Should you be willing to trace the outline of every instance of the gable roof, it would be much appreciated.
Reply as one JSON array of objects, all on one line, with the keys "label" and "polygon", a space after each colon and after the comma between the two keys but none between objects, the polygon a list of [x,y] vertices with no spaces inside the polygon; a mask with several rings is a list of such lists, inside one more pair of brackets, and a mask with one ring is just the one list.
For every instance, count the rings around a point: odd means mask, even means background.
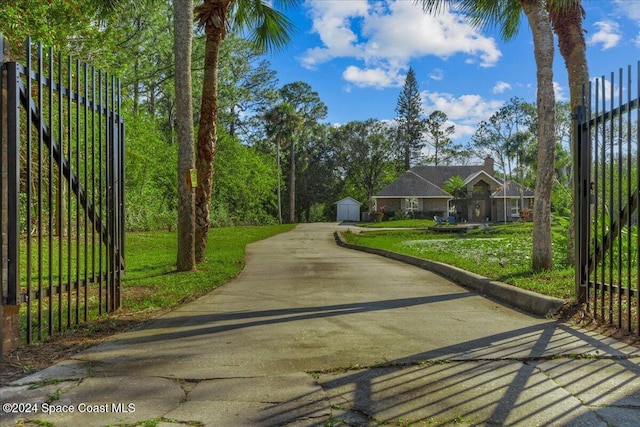
[{"label": "gable roof", "polygon": [[410,170],[426,180],[441,188],[444,184],[447,181],[454,176],[460,176],[467,182],[470,180],[471,176],[485,170],[483,165],[465,165],[463,166],[416,166],[411,169]]},{"label": "gable roof", "polygon": [[481,170],[479,171],[474,173],[467,177],[464,181],[465,185],[472,181],[476,178],[481,175],[487,179],[494,182],[494,183],[498,185],[502,185],[502,182],[486,172],[485,170]]},{"label": "gable roof", "polygon": [[446,192],[414,171],[415,168],[406,172],[397,179],[380,190],[374,197],[393,197],[395,198],[402,197],[441,198],[452,199],[452,195]]},{"label": "gable roof", "polygon": [[342,202],[350,202],[351,204],[355,204],[362,205],[362,203],[356,200],[351,197],[348,196],[334,203],[335,204],[339,204]]},{"label": "gable roof", "polygon": [[505,185],[499,187],[496,191],[492,193],[491,198],[516,198],[520,197],[520,190],[522,187],[522,194],[524,198],[534,198],[534,192],[526,187],[522,186],[518,183],[512,181],[508,181]]}]

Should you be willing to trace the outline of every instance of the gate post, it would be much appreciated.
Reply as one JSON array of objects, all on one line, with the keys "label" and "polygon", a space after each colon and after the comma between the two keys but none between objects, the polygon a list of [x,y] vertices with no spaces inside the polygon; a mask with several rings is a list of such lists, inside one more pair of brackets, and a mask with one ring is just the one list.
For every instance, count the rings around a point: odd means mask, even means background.
[{"label": "gate post", "polygon": [[4,339],[4,314],[5,296],[7,293],[7,259],[8,251],[6,230],[7,232],[7,205],[6,201],[7,187],[6,125],[6,102],[7,96],[5,84],[4,55],[4,38],[0,33],[0,138],[0,240],[0,263],[2,264],[0,280],[0,361],[5,352]]},{"label": "gate post", "polygon": [[[17,140],[9,142],[9,116],[15,116],[16,101],[10,102],[12,97],[16,97],[15,89],[10,91],[8,70],[6,66],[9,59],[8,46],[0,33],[0,83],[1,90],[0,109],[1,113],[0,132],[1,145],[0,156],[2,160],[0,166],[1,174],[0,205],[1,231],[0,236],[1,248],[0,258],[2,265],[2,274],[0,278],[0,358],[18,346],[20,342],[19,327],[19,306],[17,301],[18,273],[18,215],[18,205],[15,199],[19,197],[19,189],[15,188],[19,185],[17,162],[19,154],[17,150]],[[12,105],[14,110],[12,115]]]},{"label": "gate post", "polygon": [[575,225],[575,274],[576,298],[578,303],[587,303],[588,260],[591,188],[590,179],[590,139],[588,126],[584,126],[587,119],[586,108],[583,104],[575,110],[575,129],[577,137],[574,157],[575,179],[576,177],[574,199]]}]

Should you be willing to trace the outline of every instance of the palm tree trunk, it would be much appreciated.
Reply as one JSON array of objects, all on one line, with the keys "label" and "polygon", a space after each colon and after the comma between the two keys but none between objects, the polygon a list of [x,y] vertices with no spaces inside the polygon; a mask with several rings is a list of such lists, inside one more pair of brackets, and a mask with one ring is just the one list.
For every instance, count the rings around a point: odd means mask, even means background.
[{"label": "palm tree trunk", "polygon": [[211,194],[214,175],[214,162],[217,145],[217,136],[216,129],[217,111],[218,65],[220,44],[222,40],[222,30],[213,25],[206,25],[205,30],[206,38],[204,67],[203,86],[197,147],[196,170],[197,168],[198,184],[196,191],[195,205],[196,211],[195,244],[195,258],[198,263],[204,261],[210,221],[210,214]]},{"label": "palm tree trunk", "polygon": [[[576,108],[582,104],[582,86],[589,83],[589,74],[586,56],[586,44],[582,24],[584,13],[579,0],[566,9],[551,11],[550,16],[553,28],[558,38],[560,52],[564,60],[568,75],[571,112],[575,114]],[[569,234],[567,244],[567,263],[572,266],[575,262],[575,211],[571,210]],[[572,126],[570,151],[573,159],[576,146],[576,132]],[[577,181],[575,175],[576,171],[574,167],[572,184],[574,188],[574,195]]]},{"label": "palm tree trunk", "polygon": [[282,207],[281,186],[282,176],[281,165],[280,152],[281,142],[279,137],[276,142],[276,151],[277,173],[277,178],[278,182],[277,187],[277,201],[278,205],[277,207],[279,224],[282,224]]},{"label": "palm tree trunk", "polygon": [[533,247],[532,266],[534,270],[549,270],[553,268],[551,229],[551,192],[554,173],[555,141],[555,99],[553,85],[553,56],[554,50],[553,35],[548,14],[541,0],[519,0],[532,30],[537,71],[538,149],[538,166],[536,176],[533,227]]},{"label": "palm tree trunk", "polygon": [[194,194],[189,173],[194,166],[194,143],[191,80],[191,50],[193,17],[192,13],[193,7],[192,0],[174,0],[174,44],[175,66],[175,91],[177,110],[176,119],[178,142],[178,244],[176,270],[181,271],[190,271],[195,269],[194,235],[195,219]]},{"label": "palm tree trunk", "polygon": [[296,191],[296,170],[295,147],[295,142],[293,138],[290,143],[290,165],[289,200],[289,223],[296,223],[296,208],[295,203]]}]

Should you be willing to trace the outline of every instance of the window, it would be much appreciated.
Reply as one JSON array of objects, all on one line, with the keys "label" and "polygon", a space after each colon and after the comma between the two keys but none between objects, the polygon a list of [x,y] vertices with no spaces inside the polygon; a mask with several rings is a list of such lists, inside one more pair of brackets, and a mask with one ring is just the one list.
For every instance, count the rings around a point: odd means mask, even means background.
[{"label": "window", "polygon": [[416,198],[410,198],[405,200],[405,211],[408,212],[414,212],[418,210],[418,199]]},{"label": "window", "polygon": [[519,217],[520,215],[519,210],[520,212],[519,205],[519,199],[511,199],[511,216],[514,217]]}]

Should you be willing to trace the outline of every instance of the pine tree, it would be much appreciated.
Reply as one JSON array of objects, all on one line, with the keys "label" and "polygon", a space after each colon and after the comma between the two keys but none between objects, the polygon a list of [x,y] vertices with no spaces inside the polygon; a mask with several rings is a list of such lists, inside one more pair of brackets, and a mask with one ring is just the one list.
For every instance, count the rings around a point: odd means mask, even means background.
[{"label": "pine tree", "polygon": [[396,108],[398,128],[398,140],[404,159],[404,166],[405,170],[411,169],[412,160],[420,156],[420,152],[424,146],[423,136],[424,126],[422,103],[416,78],[413,69],[409,67],[403,89],[399,96]]}]

